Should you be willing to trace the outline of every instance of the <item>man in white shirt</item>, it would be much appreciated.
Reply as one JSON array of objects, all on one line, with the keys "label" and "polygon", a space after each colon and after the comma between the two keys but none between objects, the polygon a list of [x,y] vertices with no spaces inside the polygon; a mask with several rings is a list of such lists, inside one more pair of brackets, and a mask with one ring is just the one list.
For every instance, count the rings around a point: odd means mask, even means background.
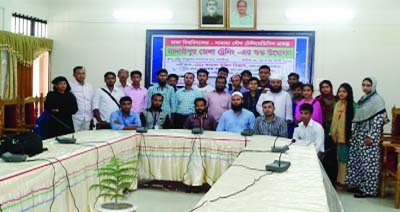
[{"label": "man in white shirt", "polygon": [[206,69],[200,69],[197,71],[197,75],[198,83],[197,88],[202,92],[203,96],[207,93],[214,90],[214,89],[211,85],[207,84],[208,77],[209,73]]},{"label": "man in white shirt", "polygon": [[78,107],[78,111],[72,116],[75,132],[86,130],[89,130],[91,121],[93,117],[92,109],[91,105],[94,91],[92,85],[85,81],[86,75],[86,69],[82,66],[76,66],[73,70],[73,75],[76,80],[72,80],[70,84],[71,88],[71,92],[75,95],[77,101]]},{"label": "man in white shirt", "polygon": [[106,84],[104,87],[97,89],[94,95],[92,103],[93,113],[94,116],[97,121],[96,129],[110,129],[111,127],[109,122],[111,113],[115,111],[119,110],[119,101],[124,95],[123,91],[116,87],[114,85],[116,81],[116,77],[115,73],[111,72],[107,72],[104,76],[104,80]]},{"label": "man in white shirt", "polygon": [[287,92],[282,89],[282,81],[280,76],[278,75],[271,75],[270,79],[271,87],[266,92],[261,94],[257,103],[256,107],[257,111],[259,114],[263,114],[262,105],[263,101],[270,101],[274,102],[275,108],[275,115],[283,119],[289,124],[292,120],[293,122],[292,100],[290,96]]},{"label": "man in white shirt", "polygon": [[119,80],[119,81],[116,85],[115,87],[119,88],[118,89],[123,91],[123,89],[129,86],[129,83],[127,82],[129,75],[129,71],[123,68],[121,68],[118,72],[117,76]]},{"label": "man in white shirt", "polygon": [[308,145],[312,143],[314,144],[316,148],[316,152],[317,152],[319,156],[324,152],[324,130],[322,126],[317,122],[316,122],[311,119],[313,111],[313,106],[307,103],[304,104],[300,106],[301,117],[301,121],[298,126],[299,127],[295,128],[293,138],[296,139],[296,144],[304,145]]}]

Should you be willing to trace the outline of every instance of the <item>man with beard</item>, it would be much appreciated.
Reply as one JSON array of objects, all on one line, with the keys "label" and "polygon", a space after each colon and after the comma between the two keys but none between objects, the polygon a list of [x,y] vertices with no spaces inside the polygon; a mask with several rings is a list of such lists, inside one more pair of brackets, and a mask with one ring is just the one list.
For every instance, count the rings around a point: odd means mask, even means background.
[{"label": "man with beard", "polygon": [[273,136],[286,137],[288,136],[287,131],[287,125],[284,119],[281,118],[275,115],[274,112],[275,109],[274,104],[272,101],[266,101],[262,104],[263,108],[263,112],[264,112],[263,116],[259,116],[256,120],[254,128],[255,134],[262,135],[268,135]]},{"label": "man with beard", "polygon": [[163,97],[161,94],[157,93],[152,95],[151,100],[151,107],[145,111],[140,114],[141,124],[142,122],[142,127],[145,127],[149,129],[166,129],[170,128],[170,119],[168,113],[162,110]]},{"label": "man with beard", "polygon": [[110,123],[113,130],[135,130],[142,125],[139,116],[133,111],[131,111],[132,104],[132,100],[129,96],[125,96],[120,99],[119,104],[120,102],[121,109],[113,112],[110,117]]},{"label": "man with beard", "polygon": [[224,111],[228,110],[230,107],[230,101],[231,97],[227,91],[225,91],[225,87],[227,82],[226,78],[222,76],[218,76],[216,79],[216,87],[214,91],[208,92],[205,96],[205,98],[208,103],[207,108],[208,106],[208,114],[214,117],[218,123],[220,117]]},{"label": "man with beard", "polygon": [[202,19],[202,24],[223,24],[223,17],[220,13],[219,15],[217,9],[218,8],[218,4],[217,0],[208,0],[207,5],[207,15],[203,16]]},{"label": "man with beard", "polygon": [[254,128],[255,118],[254,114],[246,109],[243,108],[243,95],[239,92],[235,92],[232,94],[231,101],[231,109],[227,111],[224,112],[221,117],[217,127],[217,131],[237,132],[241,132],[244,130],[250,130]]},{"label": "man with beard", "polygon": [[265,93],[261,94],[256,107],[257,107],[257,111],[261,114],[263,114],[262,105],[263,101],[270,101],[274,102],[275,108],[275,114],[279,117],[283,119],[288,123],[289,123],[294,120],[293,119],[292,100],[287,92],[282,90],[282,82],[281,77],[277,75],[273,75],[272,77],[271,75],[271,86],[269,90]]},{"label": "man with beard", "polygon": [[214,90],[214,89],[211,85],[207,84],[208,77],[209,73],[206,69],[199,69],[197,72],[198,85],[197,87],[202,93],[204,95],[209,92]]},{"label": "man with beard", "polygon": [[173,119],[174,127],[177,129],[182,129],[183,127],[184,122],[189,115],[195,112],[195,108],[193,103],[196,98],[200,98],[203,97],[202,93],[195,87],[193,87],[194,79],[195,77],[193,73],[189,72],[187,72],[184,76],[184,80],[185,86],[181,89],[176,92],[176,110],[174,114]]},{"label": "man with beard", "polygon": [[167,78],[167,81],[168,85],[172,86],[173,87],[175,92],[177,91],[177,85],[179,81],[179,76],[175,74],[169,74]]},{"label": "man with beard", "polygon": [[210,130],[215,131],[217,125],[216,121],[213,116],[207,114],[207,106],[206,108],[207,101],[203,98],[198,98],[194,101],[195,109],[195,113],[189,116],[186,120],[184,124],[184,128],[186,129],[201,128],[205,130]]},{"label": "man with beard", "polygon": [[97,124],[96,129],[110,129],[111,127],[109,122],[111,113],[118,110],[120,106],[118,102],[119,99],[124,96],[123,91],[114,86],[116,81],[116,77],[115,73],[111,72],[107,72],[104,76],[104,80],[106,84],[104,87],[97,89],[94,95],[92,105],[94,118],[97,120]]},{"label": "man with beard", "polygon": [[[171,116],[172,112],[175,111],[175,93],[174,88],[169,85],[167,85],[167,79],[168,71],[165,69],[160,69],[157,73],[157,77],[158,83],[155,84],[148,89],[148,97],[152,96],[157,93],[160,93],[163,97],[162,110],[168,113],[169,116]],[[147,102],[148,109],[151,105],[151,100],[152,99],[148,98],[148,104]]]}]

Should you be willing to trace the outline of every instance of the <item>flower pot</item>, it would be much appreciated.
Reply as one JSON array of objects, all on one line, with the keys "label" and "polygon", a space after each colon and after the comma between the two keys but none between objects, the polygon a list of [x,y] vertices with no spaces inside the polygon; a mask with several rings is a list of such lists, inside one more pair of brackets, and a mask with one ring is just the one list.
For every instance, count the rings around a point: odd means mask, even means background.
[{"label": "flower pot", "polygon": [[115,209],[115,203],[113,202],[107,202],[103,203],[97,207],[97,210],[101,212],[134,212],[137,210],[137,206],[132,203],[125,201],[118,201],[117,207]]}]

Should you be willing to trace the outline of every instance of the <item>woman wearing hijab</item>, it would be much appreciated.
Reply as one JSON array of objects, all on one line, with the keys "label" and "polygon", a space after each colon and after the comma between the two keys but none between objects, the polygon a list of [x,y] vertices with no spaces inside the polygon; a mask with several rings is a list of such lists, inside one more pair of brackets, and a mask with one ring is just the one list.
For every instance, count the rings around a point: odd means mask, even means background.
[{"label": "woman wearing hijab", "polygon": [[342,83],[337,92],[337,97],[338,101],[335,103],[333,113],[330,131],[329,135],[331,136],[331,144],[329,144],[332,148],[331,147],[332,154],[328,154],[333,157],[328,158],[330,166],[327,171],[332,183],[337,185],[335,187],[344,189],[345,184],[345,180],[347,169],[347,165],[349,154],[349,143],[352,135],[352,131],[351,129],[355,111],[356,105],[353,99],[353,91],[351,86],[347,83]]},{"label": "woman wearing hijab", "polygon": [[369,77],[364,79],[362,83],[362,88],[365,95],[358,101],[353,121],[353,126],[352,137],[350,143],[350,147],[346,184],[350,187],[349,191],[355,193],[353,197],[358,198],[373,197],[377,195],[378,189],[380,158],[380,148],[379,143],[381,135],[381,131],[384,124],[384,120],[386,116],[385,103],[381,96],[376,92],[377,83],[374,78]]},{"label": "woman wearing hijab", "polygon": [[327,131],[328,133],[332,119],[333,111],[336,100],[336,99],[333,93],[333,88],[332,83],[328,80],[324,80],[320,82],[319,87],[321,93],[322,94],[316,97],[316,98],[320,103],[322,111],[322,115],[323,119],[322,125],[326,133]]},{"label": "woman wearing hijab", "polygon": [[48,137],[50,138],[74,132],[74,128],[72,119],[72,115],[76,113],[78,109],[77,102],[75,96],[70,92],[71,88],[66,78],[61,76],[55,78],[52,82],[53,86],[53,91],[51,91],[47,94],[45,103],[44,107],[46,111],[52,114],[52,115],[49,121]]}]

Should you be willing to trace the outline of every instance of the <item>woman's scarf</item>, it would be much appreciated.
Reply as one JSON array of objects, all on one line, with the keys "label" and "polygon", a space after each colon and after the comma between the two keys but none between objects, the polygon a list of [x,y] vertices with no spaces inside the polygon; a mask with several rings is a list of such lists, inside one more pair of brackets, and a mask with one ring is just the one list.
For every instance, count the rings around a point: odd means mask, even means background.
[{"label": "woman's scarf", "polygon": [[371,92],[362,96],[360,100],[358,101],[353,122],[360,122],[368,120],[378,114],[385,111],[385,103],[382,97],[377,93],[376,89],[377,85],[377,81],[374,78],[370,77],[368,78],[371,79],[372,83],[372,87]]}]

